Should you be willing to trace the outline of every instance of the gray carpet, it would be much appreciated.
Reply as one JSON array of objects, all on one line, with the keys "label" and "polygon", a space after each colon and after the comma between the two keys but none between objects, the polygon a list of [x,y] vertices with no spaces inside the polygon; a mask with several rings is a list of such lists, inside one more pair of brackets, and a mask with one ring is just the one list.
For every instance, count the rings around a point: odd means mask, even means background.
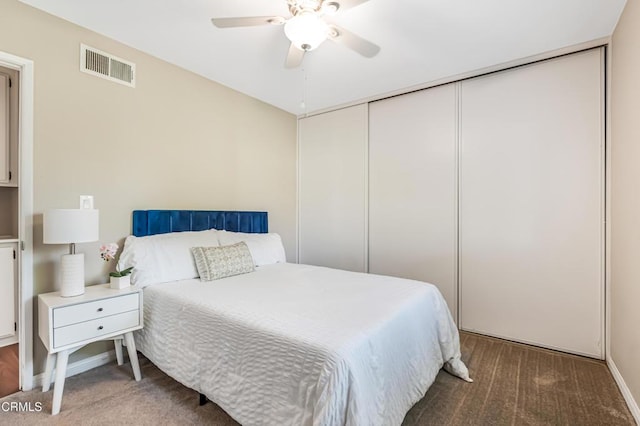
[{"label": "gray carpet", "polygon": [[[403,426],[420,425],[635,425],[634,421],[605,363],[589,359],[531,347],[467,333],[461,333],[463,359],[469,368],[475,383],[467,383],[441,371],[435,382],[424,397],[407,414]],[[0,399],[0,403],[9,402],[41,402],[44,408],[42,412],[0,412],[0,424],[21,425],[45,424],[60,425],[80,424],[85,425],[129,424],[146,425],[238,425],[227,414],[213,403],[198,407],[198,393],[183,386],[160,371],[149,361],[141,357],[142,382],[133,381],[128,363],[120,367],[114,364],[109,364],[67,379],[61,413],[54,417],[49,415],[53,391],[44,394],[39,390],[19,393]]]}]

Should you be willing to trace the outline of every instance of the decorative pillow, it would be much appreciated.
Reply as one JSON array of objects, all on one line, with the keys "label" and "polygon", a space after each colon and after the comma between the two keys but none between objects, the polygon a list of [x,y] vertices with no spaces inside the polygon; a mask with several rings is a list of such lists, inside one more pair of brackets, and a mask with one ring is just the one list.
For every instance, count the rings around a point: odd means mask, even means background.
[{"label": "decorative pillow", "polygon": [[218,231],[217,236],[221,246],[232,244],[243,241],[247,244],[256,266],[260,266],[278,263],[286,263],[286,257],[281,238],[277,233],[244,233],[224,231]]},{"label": "decorative pillow", "polygon": [[240,242],[232,245],[208,247],[194,247],[191,249],[202,281],[209,281],[255,271],[254,262],[246,242]]},{"label": "decorative pillow", "polygon": [[152,284],[187,279],[193,279],[199,276],[191,251],[191,247],[198,246],[218,246],[217,230],[205,230],[207,231],[179,232],[140,237],[130,236],[126,238],[123,251],[119,259],[118,266],[120,270],[132,267],[131,283],[139,287],[145,287]]}]

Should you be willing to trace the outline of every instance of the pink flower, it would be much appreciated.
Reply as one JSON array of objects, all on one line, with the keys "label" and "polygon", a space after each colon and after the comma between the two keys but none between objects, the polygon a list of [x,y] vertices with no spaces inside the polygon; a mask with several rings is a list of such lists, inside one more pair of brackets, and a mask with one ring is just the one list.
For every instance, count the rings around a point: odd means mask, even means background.
[{"label": "pink flower", "polygon": [[[101,258],[106,261],[115,260],[116,253],[119,247],[116,243],[109,243],[111,244],[102,245],[99,249]],[[113,277],[123,277],[129,275],[132,271],[134,267],[130,267],[123,270],[118,270],[118,265],[116,262],[116,272],[111,272],[109,275]]]},{"label": "pink flower", "polygon": [[115,256],[118,249],[118,245],[115,243],[111,243],[106,245],[102,245],[99,250],[100,250],[100,255],[103,260],[107,261],[115,259]]}]

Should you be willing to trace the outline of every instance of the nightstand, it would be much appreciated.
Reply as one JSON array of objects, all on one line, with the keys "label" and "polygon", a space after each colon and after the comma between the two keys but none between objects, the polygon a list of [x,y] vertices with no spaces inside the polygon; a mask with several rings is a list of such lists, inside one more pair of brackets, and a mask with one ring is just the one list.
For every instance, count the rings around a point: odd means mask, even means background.
[{"label": "nightstand", "polygon": [[114,340],[118,365],[123,364],[122,341],[126,344],[135,380],[139,381],[141,377],[135,345],[132,332],[143,327],[143,294],[141,289],[132,287],[118,290],[109,288],[109,284],[87,286],[83,295],[72,297],[61,297],[59,292],[46,293],[38,295],[39,335],[48,352],[42,392],[48,392],[55,362],[56,370],[52,409],[52,414],[57,415],[60,410],[69,354],[92,342],[103,340]]}]

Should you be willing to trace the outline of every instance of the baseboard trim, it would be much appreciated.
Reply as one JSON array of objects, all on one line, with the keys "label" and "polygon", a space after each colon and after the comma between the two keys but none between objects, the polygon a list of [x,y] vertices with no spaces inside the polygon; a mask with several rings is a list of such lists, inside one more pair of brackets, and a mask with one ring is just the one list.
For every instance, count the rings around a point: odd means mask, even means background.
[{"label": "baseboard trim", "polygon": [[[70,377],[109,363],[116,360],[115,350],[111,350],[99,354],[70,363],[68,365],[66,373],[66,377]],[[41,373],[33,377],[33,387],[42,387],[44,379],[44,373]],[[52,384],[55,379],[55,368],[52,377]]]},{"label": "baseboard trim", "polygon": [[617,384],[637,424],[640,425],[640,408],[638,404],[635,400],[631,392],[618,369],[614,361],[608,356],[606,361],[615,381]]}]

